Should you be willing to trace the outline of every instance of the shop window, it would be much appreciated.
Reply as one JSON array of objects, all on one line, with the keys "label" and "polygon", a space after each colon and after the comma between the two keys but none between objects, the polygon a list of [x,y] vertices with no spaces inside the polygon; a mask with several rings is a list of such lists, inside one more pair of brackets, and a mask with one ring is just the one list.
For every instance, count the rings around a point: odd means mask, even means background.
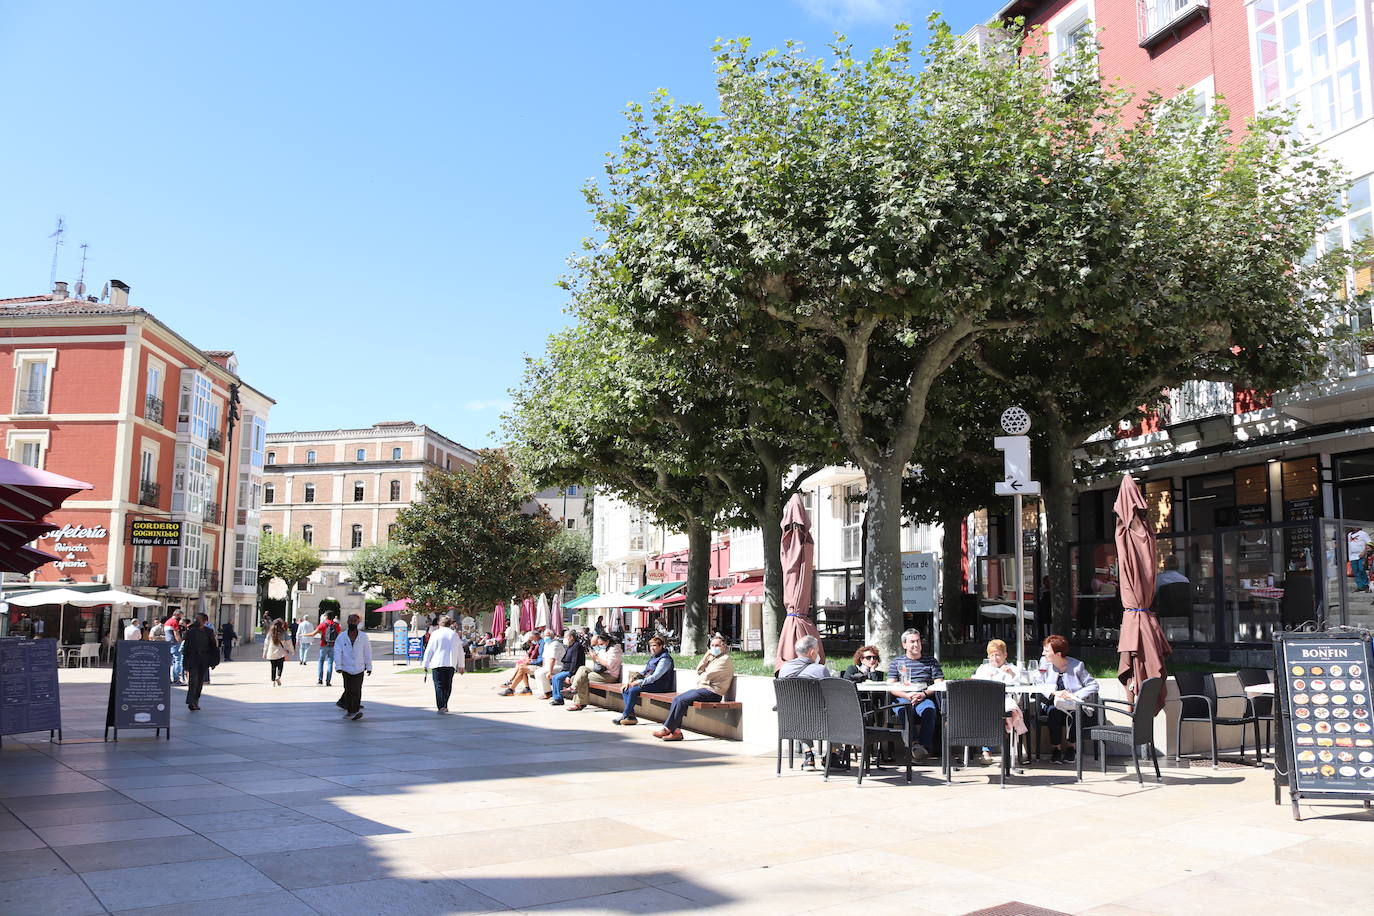
[{"label": "shop window", "polygon": [[1202,531],[1233,523],[1235,502],[1235,478],[1230,471],[1224,473],[1188,478],[1185,482],[1185,497],[1187,508],[1187,528],[1192,531]]},{"label": "shop window", "polygon": [[1337,456],[1333,459],[1337,512],[1340,517],[1360,521],[1374,521],[1374,451]]},{"label": "shop window", "polygon": [[1261,524],[1270,520],[1269,501],[1268,464],[1261,464],[1238,468],[1234,470],[1235,488],[1235,516],[1231,524]]},{"label": "shop window", "polygon": [[1147,481],[1144,492],[1151,529],[1156,533],[1165,533],[1173,530],[1172,480]]}]

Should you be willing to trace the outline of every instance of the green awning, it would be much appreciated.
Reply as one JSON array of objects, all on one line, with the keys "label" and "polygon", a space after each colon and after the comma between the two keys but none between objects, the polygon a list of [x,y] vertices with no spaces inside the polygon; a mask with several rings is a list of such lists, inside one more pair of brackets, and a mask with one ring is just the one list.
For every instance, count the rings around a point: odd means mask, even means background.
[{"label": "green awning", "polygon": [[633,593],[635,597],[652,600],[665,596],[685,586],[686,580],[661,583],[647,585]]},{"label": "green awning", "polygon": [[580,596],[562,604],[562,609],[574,609],[591,600],[599,596],[595,594],[589,594]]}]

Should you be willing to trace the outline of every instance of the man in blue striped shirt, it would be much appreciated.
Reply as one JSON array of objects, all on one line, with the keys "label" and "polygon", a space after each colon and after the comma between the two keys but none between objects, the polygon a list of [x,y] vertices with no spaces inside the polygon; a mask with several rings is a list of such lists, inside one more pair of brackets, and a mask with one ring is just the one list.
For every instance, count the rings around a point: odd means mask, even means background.
[{"label": "man in blue striped shirt", "polygon": [[906,654],[890,661],[887,675],[894,701],[902,705],[895,711],[900,720],[904,720],[909,731],[912,760],[922,760],[929,756],[934,745],[939,716],[939,711],[929,687],[944,680],[944,673],[939,662],[934,656],[923,654],[922,637],[916,629],[908,629],[902,635],[902,644]]}]

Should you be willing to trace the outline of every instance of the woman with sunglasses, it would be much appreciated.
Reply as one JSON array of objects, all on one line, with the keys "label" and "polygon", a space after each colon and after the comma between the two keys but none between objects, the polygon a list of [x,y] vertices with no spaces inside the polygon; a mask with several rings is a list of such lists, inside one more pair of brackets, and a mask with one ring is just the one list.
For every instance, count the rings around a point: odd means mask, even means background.
[{"label": "woman with sunglasses", "polygon": [[867,681],[881,681],[885,679],[885,674],[880,665],[881,661],[879,651],[875,646],[863,646],[853,655],[853,664],[843,672],[843,677],[856,683],[861,683]]}]

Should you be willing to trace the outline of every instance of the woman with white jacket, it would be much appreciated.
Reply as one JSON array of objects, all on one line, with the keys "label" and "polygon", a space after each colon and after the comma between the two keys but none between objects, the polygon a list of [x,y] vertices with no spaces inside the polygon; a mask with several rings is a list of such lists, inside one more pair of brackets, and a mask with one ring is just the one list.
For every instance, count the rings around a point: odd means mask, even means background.
[{"label": "woman with white jacket", "polygon": [[465,656],[461,641],[452,626],[452,619],[446,615],[439,618],[436,629],[432,631],[427,642],[422,665],[429,671],[434,687],[438,714],[447,713],[455,670],[461,674],[465,669]]},{"label": "woman with white jacket", "polygon": [[274,620],[264,640],[263,653],[263,658],[270,661],[270,680],[277,686],[281,686],[281,679],[285,662],[291,655],[293,651],[293,644],[288,630],[283,619],[279,618]]}]

